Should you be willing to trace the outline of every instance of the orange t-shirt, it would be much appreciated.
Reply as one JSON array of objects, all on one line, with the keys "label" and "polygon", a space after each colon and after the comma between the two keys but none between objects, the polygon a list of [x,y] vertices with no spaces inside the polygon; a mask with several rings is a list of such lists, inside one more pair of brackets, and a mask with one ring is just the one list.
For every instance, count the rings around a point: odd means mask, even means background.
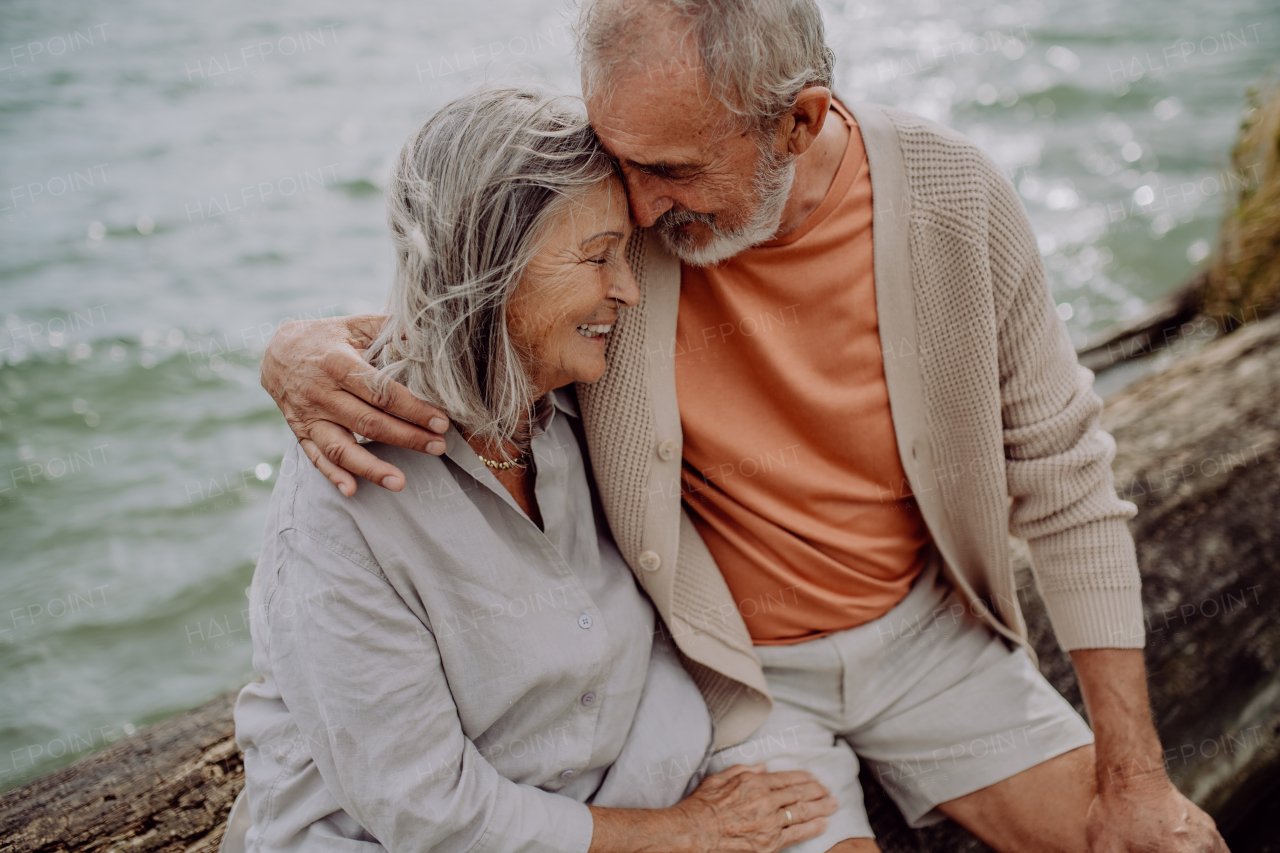
[{"label": "orange t-shirt", "polygon": [[838,104],[835,111],[850,125],[850,142],[826,198],[795,233],[745,251],[714,268],[683,266],[676,339],[675,377],[683,430],[682,499],[723,574],[755,643],[789,644],[850,628],[881,616],[905,596],[924,563],[929,534],[907,483],[897,448],[881,354],[873,274],[872,190],[866,153],[853,118]]}]

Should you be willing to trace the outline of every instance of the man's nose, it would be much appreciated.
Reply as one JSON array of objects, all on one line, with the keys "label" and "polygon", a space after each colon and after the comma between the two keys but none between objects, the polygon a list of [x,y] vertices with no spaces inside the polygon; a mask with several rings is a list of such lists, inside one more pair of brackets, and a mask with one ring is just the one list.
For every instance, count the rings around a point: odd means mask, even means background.
[{"label": "man's nose", "polygon": [[633,219],[636,225],[643,227],[650,227],[663,214],[675,206],[675,200],[669,196],[661,194],[645,186],[643,180],[633,178],[628,181],[628,193]]},{"label": "man's nose", "polygon": [[675,203],[673,199],[668,196],[660,196],[653,199],[643,206],[643,210],[639,209],[639,204],[633,205],[633,216],[637,224],[643,227],[651,227],[657,219],[673,207]]}]

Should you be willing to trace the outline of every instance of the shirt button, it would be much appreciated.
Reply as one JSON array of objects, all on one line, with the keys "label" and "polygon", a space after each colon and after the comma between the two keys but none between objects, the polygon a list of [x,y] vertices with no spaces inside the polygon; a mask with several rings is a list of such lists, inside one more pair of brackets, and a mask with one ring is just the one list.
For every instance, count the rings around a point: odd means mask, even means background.
[{"label": "shirt button", "polygon": [[590,706],[594,704],[596,699],[594,692],[587,692],[581,697],[581,701],[584,706]]},{"label": "shirt button", "polygon": [[657,571],[661,567],[662,561],[660,556],[655,551],[644,551],[639,556],[638,561],[641,568],[646,571],[651,572]]},{"label": "shirt button", "polygon": [[677,445],[675,441],[671,440],[660,442],[657,449],[658,456],[665,461],[669,461],[675,458],[677,451]]},{"label": "shirt button", "polygon": [[575,775],[575,771],[571,770],[565,770],[560,774],[560,778],[564,780],[569,780]]},{"label": "shirt button", "polygon": [[579,616],[577,622],[582,629],[587,629],[592,628],[593,620],[590,614],[583,613]]}]

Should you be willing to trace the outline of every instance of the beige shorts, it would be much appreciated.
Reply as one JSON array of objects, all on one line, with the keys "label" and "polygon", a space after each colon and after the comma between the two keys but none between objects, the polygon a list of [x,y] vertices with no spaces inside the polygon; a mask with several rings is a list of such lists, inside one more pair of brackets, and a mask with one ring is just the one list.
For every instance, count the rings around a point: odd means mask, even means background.
[{"label": "beige shorts", "polygon": [[937,805],[983,788],[1094,740],[1089,727],[1037,670],[1023,649],[1013,649],[968,611],[961,596],[940,574],[936,558],[917,580],[906,598],[882,618],[849,630],[790,646],[756,646],[775,704],[771,715],[749,740],[714,754],[709,772],[764,761],[770,770],[805,769],[815,774],[834,794],[840,804],[823,835],[789,849],[799,853],[820,853],[844,838],[874,837],[864,806],[859,776],[860,761],[865,763],[914,828],[942,821]]}]

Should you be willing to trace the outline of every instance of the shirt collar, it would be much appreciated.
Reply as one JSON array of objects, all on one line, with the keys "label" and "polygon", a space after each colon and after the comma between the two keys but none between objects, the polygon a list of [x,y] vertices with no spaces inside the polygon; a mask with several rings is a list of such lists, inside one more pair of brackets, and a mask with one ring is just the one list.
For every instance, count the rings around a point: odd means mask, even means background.
[{"label": "shirt collar", "polygon": [[571,385],[556,389],[548,394],[555,408],[567,415],[576,418],[580,418],[577,402],[576,393]]},{"label": "shirt collar", "polygon": [[[571,385],[551,391],[536,402],[532,422],[534,437],[545,433],[550,427],[557,411],[576,419],[580,417],[575,394]],[[445,433],[446,456],[479,479],[484,479],[481,475],[488,470],[457,429],[452,429]]]}]

